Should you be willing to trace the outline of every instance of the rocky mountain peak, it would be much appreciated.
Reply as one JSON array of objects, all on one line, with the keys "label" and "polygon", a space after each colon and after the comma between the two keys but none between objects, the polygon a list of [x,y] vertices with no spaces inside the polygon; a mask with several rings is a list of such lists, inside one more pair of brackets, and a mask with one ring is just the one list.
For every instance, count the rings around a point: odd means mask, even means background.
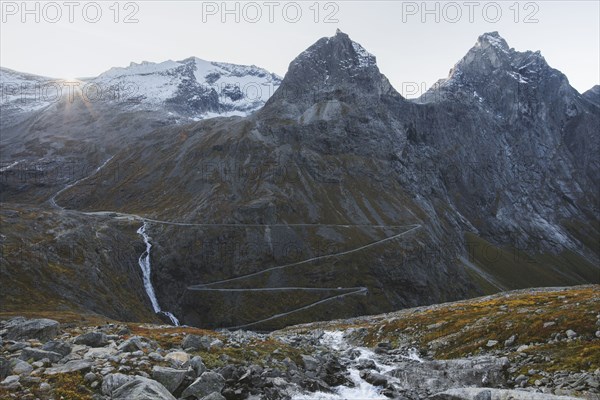
[{"label": "rocky mountain peak", "polygon": [[[278,103],[294,104],[302,111],[313,104],[326,100],[338,100],[346,102],[355,102],[366,97],[370,98],[388,94],[397,94],[387,79],[378,69],[375,56],[371,54],[362,46],[353,40],[345,33],[338,29],[334,36],[321,38],[292,61],[279,89],[266,105],[273,107]],[[295,114],[297,110],[288,110]]]},{"label": "rocky mountain peak", "polygon": [[477,41],[476,46],[484,49],[490,47],[490,46],[499,51],[508,52],[510,49],[506,41],[500,35],[496,30],[492,32],[488,32],[483,34],[479,36]]},{"label": "rocky mountain peak", "polygon": [[505,40],[496,32],[481,34],[475,44],[463,58],[454,66],[449,75],[448,80],[468,81],[473,78],[478,79],[482,76],[488,76],[500,70],[511,70],[511,63],[514,50],[510,48]]},{"label": "rocky mountain peak", "polygon": [[549,66],[545,59],[539,51],[525,51],[521,52],[509,47],[505,39],[497,32],[489,32],[481,35],[473,46],[462,59],[458,61],[450,71],[448,77],[437,82],[432,88],[417,101],[428,102],[446,98],[454,98],[461,97],[477,103],[504,107],[525,95],[537,98],[536,102],[572,95],[576,92],[571,87],[565,75]]},{"label": "rocky mountain peak", "polygon": [[320,70],[325,70],[332,73],[341,71],[376,68],[376,57],[369,53],[359,44],[351,40],[347,34],[338,29],[334,36],[322,38],[303,52],[290,63],[290,72],[293,72],[291,68],[307,68],[321,65]]}]

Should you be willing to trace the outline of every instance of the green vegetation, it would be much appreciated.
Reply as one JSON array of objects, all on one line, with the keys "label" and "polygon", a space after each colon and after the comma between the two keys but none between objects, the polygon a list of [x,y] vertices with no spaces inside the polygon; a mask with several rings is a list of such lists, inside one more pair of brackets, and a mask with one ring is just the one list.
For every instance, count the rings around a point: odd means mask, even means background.
[{"label": "green vegetation", "polygon": [[[548,355],[554,363],[539,366],[552,371],[593,371],[600,367],[600,338],[595,337],[595,332],[600,329],[596,324],[597,316],[600,312],[600,285],[589,285],[560,290],[531,290],[506,293],[464,301],[401,311],[371,318],[357,318],[351,320],[309,324],[288,329],[303,331],[317,328],[332,329],[365,328],[367,333],[362,339],[363,345],[374,346],[381,341],[390,341],[393,346],[414,345],[421,349],[429,349],[436,359],[450,359],[485,353],[503,347],[504,341],[515,335],[513,349],[521,345],[529,345],[525,353]],[[550,341],[552,334],[563,333],[570,329],[578,333],[575,341]],[[488,339],[499,341],[497,347],[487,348]],[[516,357],[519,353],[513,352],[510,357]]]},{"label": "green vegetation", "polygon": [[[518,289],[530,287],[540,287],[565,286],[583,284],[590,282],[598,282],[600,278],[600,268],[594,265],[580,256],[570,251],[564,251],[558,254],[540,253],[531,255],[514,248],[501,248],[472,233],[466,233],[465,238],[470,260],[496,281],[506,290]],[[491,285],[482,277],[474,276],[475,281],[489,294],[499,292],[498,288]],[[469,271],[472,276],[477,274],[472,271]]]}]

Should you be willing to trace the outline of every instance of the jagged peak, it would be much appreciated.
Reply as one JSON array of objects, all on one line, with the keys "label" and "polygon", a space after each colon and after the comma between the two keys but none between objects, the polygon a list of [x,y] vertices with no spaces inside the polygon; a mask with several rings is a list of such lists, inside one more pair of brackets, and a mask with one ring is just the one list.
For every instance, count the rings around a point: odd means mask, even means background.
[{"label": "jagged peak", "polygon": [[482,76],[490,76],[494,74],[500,74],[504,73],[513,76],[532,73],[537,73],[543,70],[551,69],[542,55],[540,51],[527,51],[521,52],[511,48],[503,37],[497,31],[485,33],[479,36],[477,42],[459,62],[452,68],[446,81],[458,80],[461,81],[467,80],[473,76],[479,81]]},{"label": "jagged peak", "polygon": [[510,48],[506,40],[496,31],[488,32],[483,34],[479,36],[475,46],[478,47],[483,47],[483,48],[487,47],[492,46],[496,49],[500,50],[504,52],[509,52]]},{"label": "jagged peak", "polygon": [[537,86],[540,82],[555,79],[561,81],[557,86],[569,87],[568,80],[561,72],[550,67],[540,51],[518,51],[510,47],[506,41],[498,32],[494,31],[485,33],[479,36],[474,46],[453,67],[450,71],[447,78],[439,80],[417,101],[426,102],[436,98],[435,94],[441,92],[450,93],[451,97],[458,92],[470,93],[474,99],[479,101],[480,96],[484,93],[489,97],[503,96],[497,88],[502,87],[503,91],[525,85]]},{"label": "jagged peak", "polygon": [[301,53],[291,62],[288,70],[279,88],[267,103],[267,107],[278,107],[277,103],[293,103],[298,106],[298,110],[303,110],[319,101],[335,99],[346,102],[365,101],[383,95],[399,95],[391,86],[388,80],[378,69],[375,56],[370,53],[362,46],[353,40],[345,33],[337,29],[334,36],[321,38]]},{"label": "jagged peak", "polygon": [[376,66],[376,57],[370,53],[362,46],[358,43],[350,39],[349,35],[337,28],[334,36],[321,38],[295,58],[290,65],[290,67],[305,62],[310,62],[314,61],[319,62],[329,61],[348,62],[348,67],[355,67],[362,68]]}]

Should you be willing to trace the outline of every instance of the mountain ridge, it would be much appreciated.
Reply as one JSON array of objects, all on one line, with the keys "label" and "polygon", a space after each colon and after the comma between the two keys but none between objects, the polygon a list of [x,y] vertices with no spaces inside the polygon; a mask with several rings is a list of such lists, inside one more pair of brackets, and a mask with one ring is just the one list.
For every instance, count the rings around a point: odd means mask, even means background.
[{"label": "mountain ridge", "polygon": [[[504,90],[474,101],[472,87],[456,86],[448,96],[421,103],[406,100],[395,91],[364,49],[356,47],[348,36],[340,32],[333,37],[320,39],[294,61],[279,88],[262,109],[246,117],[214,118],[187,124],[152,125],[121,134],[137,136],[127,147],[111,146],[95,157],[107,163],[101,173],[89,175],[84,184],[54,190],[54,198],[61,207],[96,218],[95,210],[134,215],[148,223],[147,231],[152,240],[152,280],[160,305],[185,323],[206,327],[241,326],[266,321],[257,327],[268,330],[301,322],[384,312],[400,308],[448,301],[508,289],[533,286],[589,283],[598,281],[600,251],[595,246],[600,235],[596,192],[598,142],[593,137],[600,115],[598,108],[582,97],[559,76],[544,67],[535,84],[526,84],[527,91]],[[468,56],[494,74],[487,50],[495,45],[487,45]],[[307,288],[276,302],[272,292],[285,287]],[[19,188],[5,183],[5,195],[14,202],[25,198]],[[366,288],[340,299],[337,291],[324,298],[330,288]],[[392,228],[403,225],[420,226],[403,237]],[[216,290],[192,290],[209,282],[226,282]],[[303,82],[308,84],[298,97],[289,94]],[[41,197],[39,187],[31,187],[31,199]],[[485,42],[493,41],[503,51],[504,43],[486,36]],[[515,78],[503,73],[497,82]],[[287,264],[301,265],[290,269],[279,268]],[[138,123],[149,124],[142,113]],[[38,138],[42,128],[29,133]]]}]

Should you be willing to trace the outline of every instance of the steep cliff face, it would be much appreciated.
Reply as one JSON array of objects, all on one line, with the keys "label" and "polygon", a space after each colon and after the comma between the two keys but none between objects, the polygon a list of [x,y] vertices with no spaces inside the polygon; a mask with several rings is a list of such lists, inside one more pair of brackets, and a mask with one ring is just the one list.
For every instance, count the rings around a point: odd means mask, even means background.
[{"label": "steep cliff face", "polygon": [[57,194],[56,203],[73,210],[111,210],[145,217],[153,248],[151,259],[154,286],[161,305],[184,323],[207,327],[247,327],[271,329],[294,323],[381,312],[416,305],[437,303],[512,288],[567,285],[599,281],[598,143],[597,128],[600,121],[600,108],[570,87],[565,76],[547,65],[540,53],[516,52],[496,33],[483,34],[471,50],[436,87],[415,102],[401,97],[378,69],[375,58],[341,31],[331,38],[322,38],[293,61],[279,88],[261,110],[247,117],[216,118],[185,125],[173,125],[142,132],[127,149],[111,148],[110,159],[99,173]]},{"label": "steep cliff face", "polygon": [[[576,253],[593,264],[598,264],[598,248],[592,244],[598,239],[598,151],[600,147],[598,135],[594,134],[600,123],[598,107],[572,88],[563,74],[549,67],[539,52],[518,52],[509,48],[496,32],[481,36],[473,49],[452,69],[449,77],[417,101],[435,108],[434,117],[448,129],[431,130],[427,123],[417,128],[414,136],[439,154],[440,170],[448,174],[445,186],[450,200],[484,237],[497,243],[533,252],[555,254],[567,251]],[[446,119],[444,115],[452,114],[456,121]]]}]

